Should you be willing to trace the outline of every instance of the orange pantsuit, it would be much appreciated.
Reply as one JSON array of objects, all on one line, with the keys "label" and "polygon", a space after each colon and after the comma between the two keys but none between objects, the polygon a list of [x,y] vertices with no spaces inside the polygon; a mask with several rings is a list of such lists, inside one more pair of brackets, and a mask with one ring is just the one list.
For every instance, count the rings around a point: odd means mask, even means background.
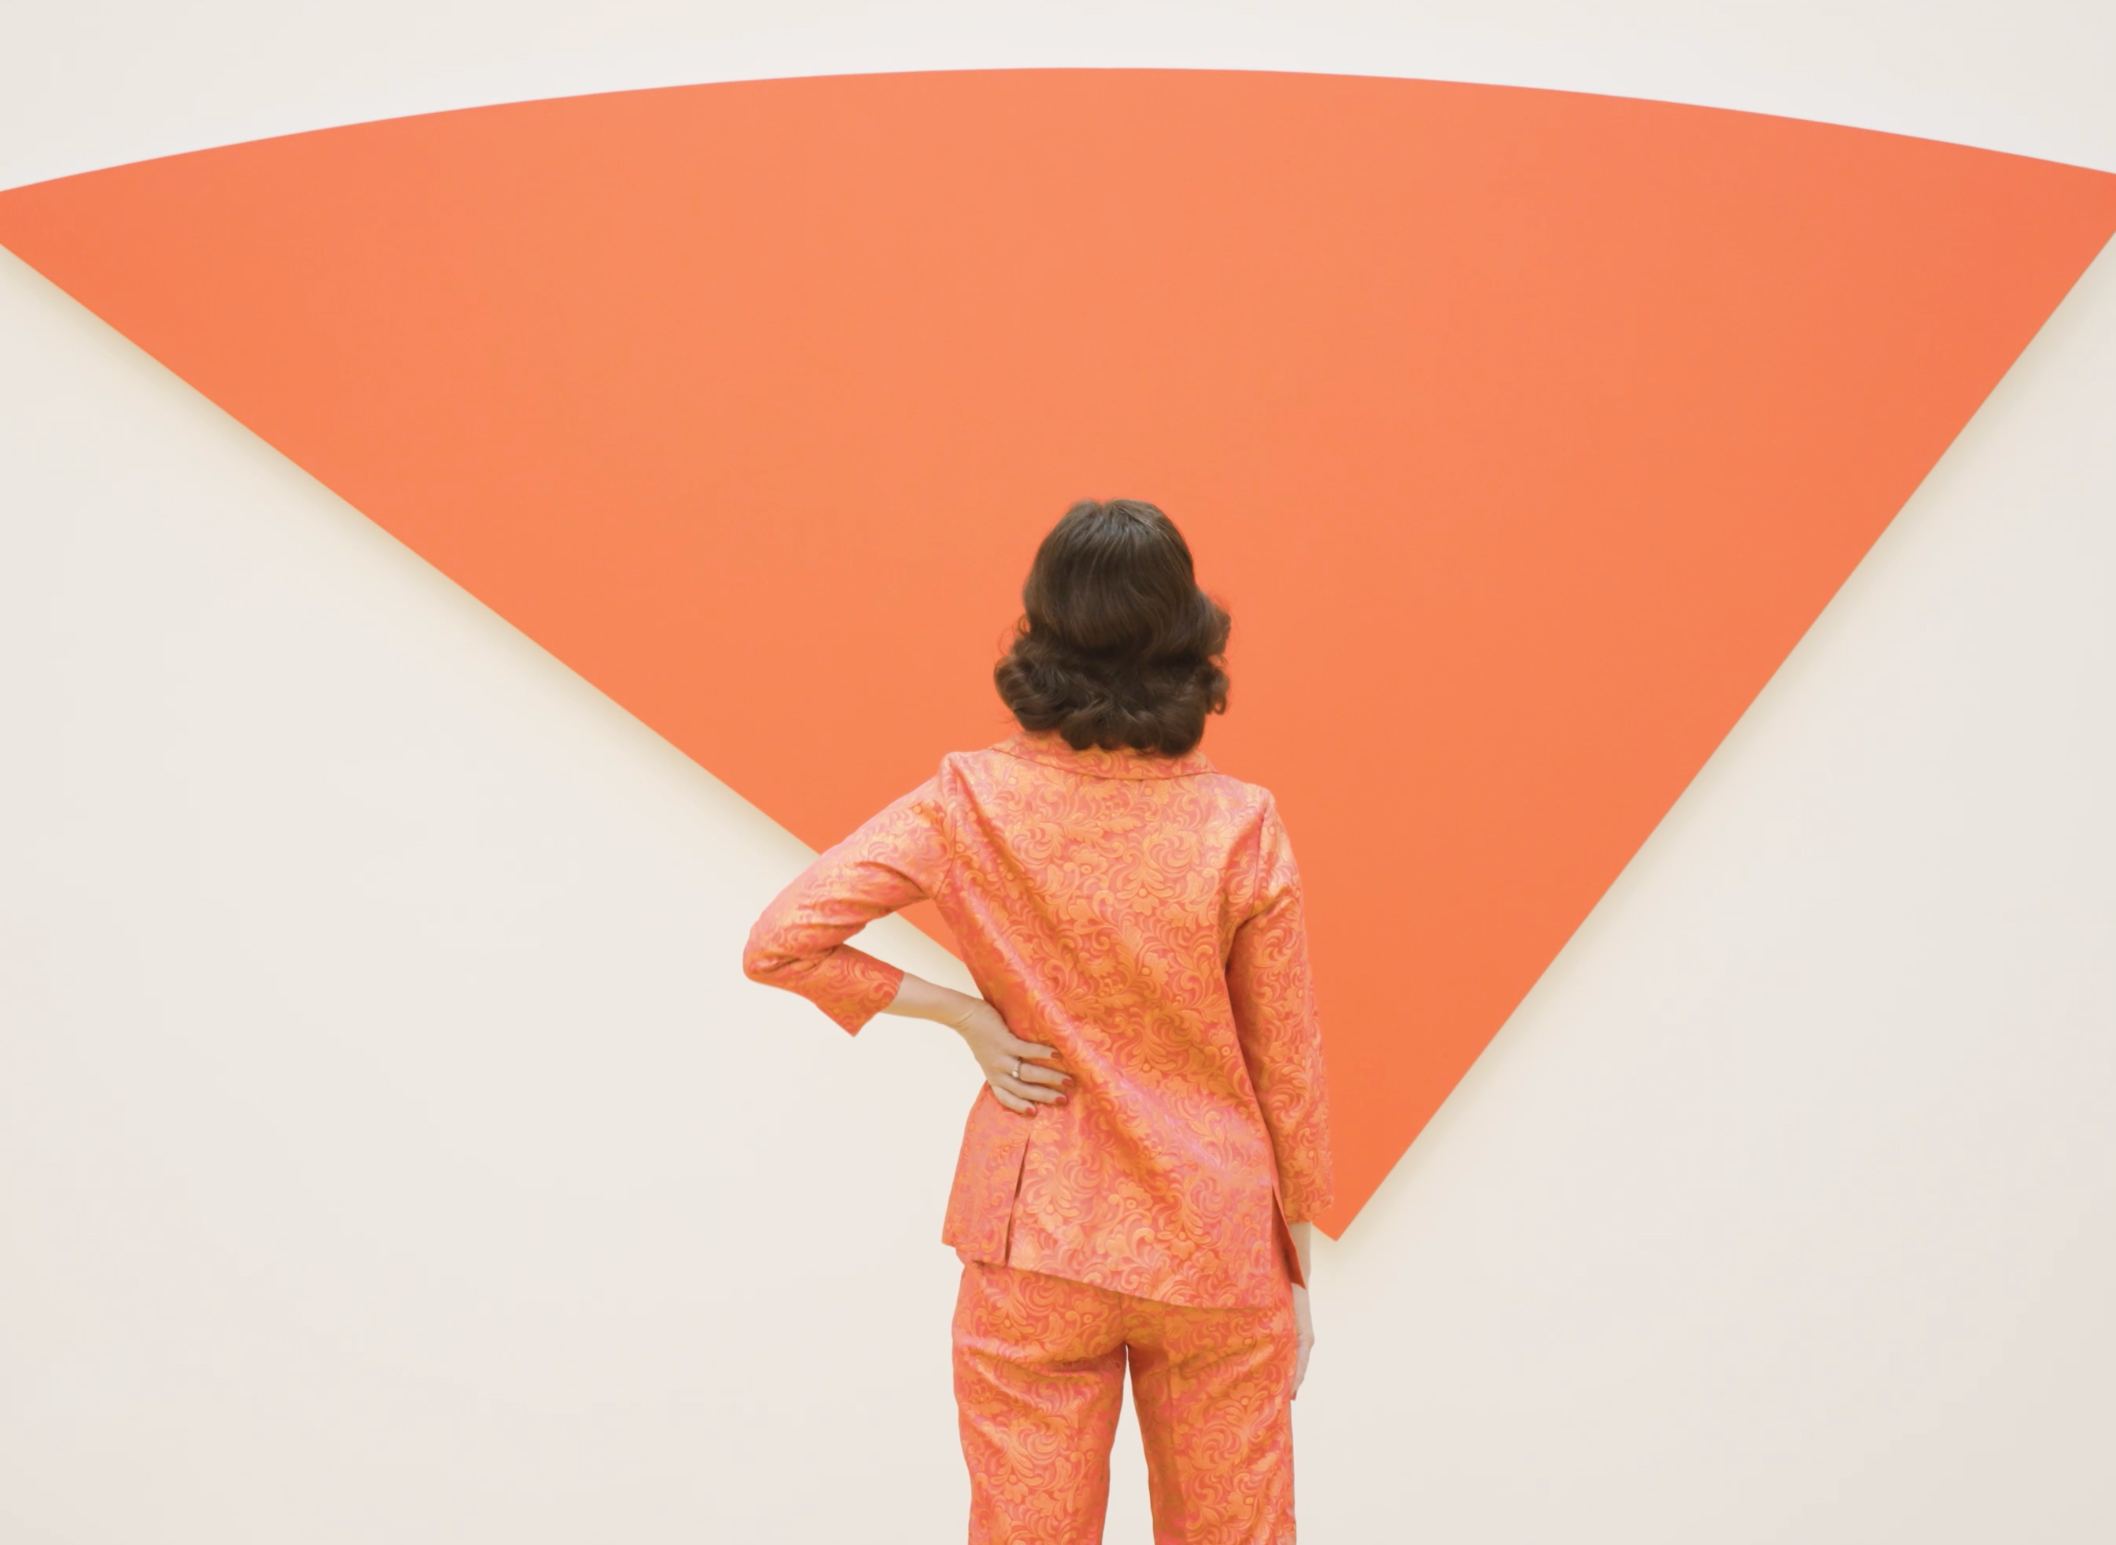
[{"label": "orange pantsuit", "polygon": [[[1162,1541],[1290,1539],[1290,1445],[1284,1427],[1292,1364],[1288,1274],[1297,1274],[1284,1224],[1309,1218],[1331,1199],[1326,1100],[1298,871],[1270,793],[1218,772],[1204,756],[1073,749],[1055,734],[1020,733],[983,751],[950,754],[933,777],[824,853],[774,900],[751,932],[744,965],[753,978],[805,994],[849,1032],[891,1003],[903,973],[845,942],[871,919],[930,897],[954,933],[971,976],[1017,1037],[1055,1047],[1072,1079],[1065,1102],[1016,1115],[982,1089],[970,1111],[942,1235],[966,1265],[956,1324],[957,1381],[973,1487],[973,1537],[1017,1544],[1096,1539],[1109,1435],[1103,1416],[1112,1347],[1128,1352],[1154,1476],[1157,1535]],[[1053,1522],[1039,1496],[1095,1511],[1096,1528]],[[1242,1519],[1213,1517],[1207,1496],[1241,1499]],[[1048,1491],[1023,1478],[1039,1463]]]},{"label": "orange pantsuit", "polygon": [[1290,1391],[1297,1349],[1290,1298],[1264,1308],[1206,1309],[1162,1304],[1039,1273],[971,1262],[963,1270],[953,1330],[955,1383],[963,1448],[972,1478],[971,1545],[1075,1544],[1100,1540],[1108,1489],[1108,1462],[1128,1363],[1146,1456],[1157,1545],[1284,1545],[1294,1539]]}]

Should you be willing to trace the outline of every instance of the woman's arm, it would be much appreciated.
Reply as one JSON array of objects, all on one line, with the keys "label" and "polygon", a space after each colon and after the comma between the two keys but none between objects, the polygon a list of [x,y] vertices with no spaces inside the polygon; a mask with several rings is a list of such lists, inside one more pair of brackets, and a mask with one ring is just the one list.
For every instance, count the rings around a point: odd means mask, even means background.
[{"label": "woman's arm", "polygon": [[823,853],[772,900],[751,930],[742,963],[750,979],[806,996],[848,1032],[856,1032],[874,1014],[884,1011],[900,988],[901,969],[868,955],[847,942],[871,921],[931,896],[946,868],[946,845],[936,783],[931,780],[874,816],[851,836]]},{"label": "woman's arm", "polygon": [[1032,1113],[1036,1104],[1062,1102],[1069,1075],[1039,1063],[1057,1057],[1054,1048],[1025,1042],[1012,1035],[1000,1014],[985,1000],[930,982],[906,971],[895,995],[882,1012],[939,1022],[955,1030],[968,1045],[1000,1104],[1017,1113]]},{"label": "woman's arm", "polygon": [[1318,1017],[1309,961],[1299,874],[1284,829],[1272,808],[1259,827],[1254,911],[1236,928],[1227,964],[1227,984],[1238,1037],[1273,1146],[1284,1216],[1289,1224],[1312,1218],[1330,1206],[1333,1194],[1327,1099]]},{"label": "woman's arm", "polygon": [[1291,1289],[1298,1338],[1294,1391],[1303,1383],[1315,1340],[1309,1297],[1311,1218],[1332,1200],[1332,1167],[1328,1144],[1327,1099],[1298,872],[1282,823],[1271,806],[1259,826],[1254,911],[1237,929],[1227,966],[1228,987],[1238,1033],[1274,1149],[1282,1205],[1303,1279]]},{"label": "woman's arm", "polygon": [[958,1032],[968,1044],[1000,1103],[1019,1114],[1062,1099],[1068,1074],[1042,1064],[1056,1058],[1054,1049],[1014,1038],[996,1009],[982,999],[939,986],[865,954],[846,942],[870,921],[930,896],[945,874],[947,851],[936,781],[930,781],[883,810],[847,839],[824,853],[774,899],[754,926],[745,949],[744,968],[751,979],[806,995],[849,1032],[855,1032],[876,1012],[940,1021]]}]

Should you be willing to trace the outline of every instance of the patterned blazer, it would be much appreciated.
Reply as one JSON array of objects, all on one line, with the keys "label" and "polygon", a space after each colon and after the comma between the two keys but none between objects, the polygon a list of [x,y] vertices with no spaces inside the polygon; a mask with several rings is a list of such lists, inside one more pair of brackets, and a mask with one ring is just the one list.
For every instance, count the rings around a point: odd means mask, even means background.
[{"label": "patterned blazer", "polygon": [[973,980],[1019,1038],[1055,1047],[1072,1078],[1066,1102],[1016,1115],[981,1088],[969,1116],[942,1237],[966,1261],[1002,1263],[1178,1305],[1259,1307],[1276,1301],[1293,1262],[1284,1227],[1329,1205],[1331,1186],[1325,1086],[1298,871],[1271,794],[1216,771],[1201,753],[1175,758],[1124,751],[1074,751],[1056,734],[1018,734],[986,750],[947,755],[937,774],[820,856],[772,902],[751,931],[744,963],[750,977],[806,995],[850,1033],[893,1000],[903,973],[844,942],[874,918],[930,897],[954,932]]}]

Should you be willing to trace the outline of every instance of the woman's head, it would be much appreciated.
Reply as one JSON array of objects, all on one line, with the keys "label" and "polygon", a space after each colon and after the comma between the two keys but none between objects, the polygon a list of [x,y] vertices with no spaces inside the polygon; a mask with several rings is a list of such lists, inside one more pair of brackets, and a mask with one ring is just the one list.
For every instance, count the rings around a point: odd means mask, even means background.
[{"label": "woman's head", "polygon": [[1196,747],[1208,713],[1224,712],[1229,681],[1219,661],[1229,637],[1229,615],[1196,586],[1191,553],[1175,525],[1156,506],[1138,500],[1076,503],[1040,544],[1023,591],[1024,614],[1011,650],[994,670],[999,693],[1025,730],[1057,730],[1075,750],[1095,746],[1179,755]]}]

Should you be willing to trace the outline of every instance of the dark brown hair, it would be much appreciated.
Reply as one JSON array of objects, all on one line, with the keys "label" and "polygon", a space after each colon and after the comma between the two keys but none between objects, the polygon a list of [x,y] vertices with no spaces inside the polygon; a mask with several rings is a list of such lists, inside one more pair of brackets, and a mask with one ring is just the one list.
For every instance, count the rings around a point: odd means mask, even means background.
[{"label": "dark brown hair", "polygon": [[1011,649],[994,670],[999,694],[1025,730],[1057,730],[1074,749],[1123,747],[1169,755],[1187,754],[1202,739],[1207,714],[1225,710],[1229,682],[1221,661],[1231,628],[1228,613],[1197,587],[1190,550],[1173,522],[1150,502],[1122,500],[1076,502],[1039,545],[1022,594],[1024,611]]}]

